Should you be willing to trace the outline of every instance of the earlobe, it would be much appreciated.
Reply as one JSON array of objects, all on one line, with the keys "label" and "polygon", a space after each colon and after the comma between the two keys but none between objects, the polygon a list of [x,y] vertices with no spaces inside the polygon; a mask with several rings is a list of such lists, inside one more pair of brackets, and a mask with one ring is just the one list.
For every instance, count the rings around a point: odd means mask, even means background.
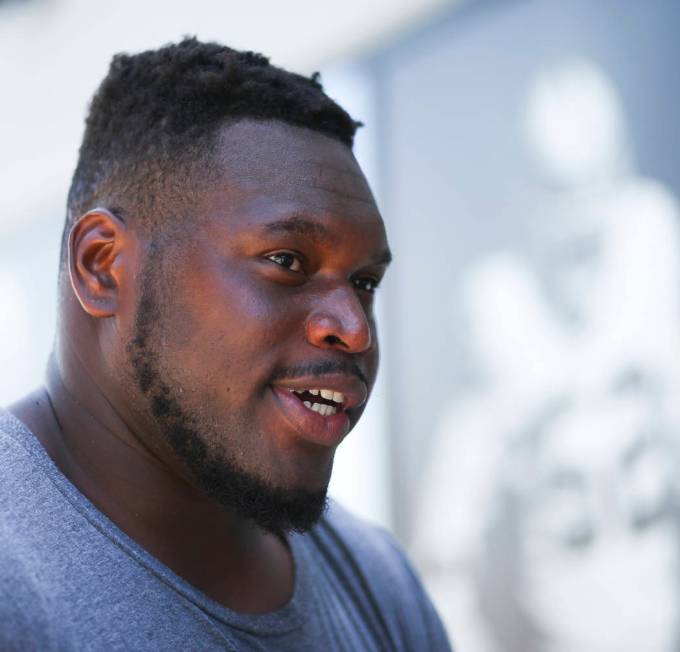
[{"label": "earlobe", "polygon": [[121,262],[126,239],[126,229],[124,223],[110,211],[97,208],[83,215],[73,226],[69,235],[68,263],[71,286],[82,308],[90,315],[97,318],[110,317],[117,311],[119,299]]}]

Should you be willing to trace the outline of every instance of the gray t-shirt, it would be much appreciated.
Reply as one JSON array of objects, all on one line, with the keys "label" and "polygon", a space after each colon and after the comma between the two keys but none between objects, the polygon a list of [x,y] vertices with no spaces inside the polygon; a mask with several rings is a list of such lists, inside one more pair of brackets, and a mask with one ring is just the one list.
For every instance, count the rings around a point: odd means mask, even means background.
[{"label": "gray t-shirt", "polygon": [[295,564],[295,586],[292,600],[280,610],[265,614],[247,615],[233,612],[203,594],[139,546],[90,503],[53,463],[32,433],[11,414],[0,408],[0,650],[155,651],[211,650],[342,651],[394,651],[438,652],[450,650],[442,625],[405,557],[389,534],[356,519],[335,503],[310,533],[288,536]]}]

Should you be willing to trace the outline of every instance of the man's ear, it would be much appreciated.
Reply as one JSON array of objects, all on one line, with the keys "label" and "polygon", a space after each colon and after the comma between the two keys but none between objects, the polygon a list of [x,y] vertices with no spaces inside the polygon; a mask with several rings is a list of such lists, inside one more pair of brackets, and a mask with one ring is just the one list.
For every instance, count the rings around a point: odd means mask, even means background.
[{"label": "man's ear", "polygon": [[128,234],[124,223],[110,211],[102,208],[96,208],[81,216],[70,230],[68,246],[68,264],[71,286],[83,309],[93,317],[100,318],[112,316],[118,308],[123,253]]}]

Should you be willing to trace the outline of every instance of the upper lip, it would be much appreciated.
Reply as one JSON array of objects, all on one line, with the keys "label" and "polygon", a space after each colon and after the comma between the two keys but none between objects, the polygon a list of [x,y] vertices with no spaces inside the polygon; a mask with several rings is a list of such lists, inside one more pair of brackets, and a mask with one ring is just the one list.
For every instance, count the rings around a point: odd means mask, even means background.
[{"label": "upper lip", "polygon": [[368,389],[366,385],[362,380],[355,376],[340,374],[331,374],[327,375],[320,375],[301,377],[289,380],[283,379],[278,380],[271,385],[288,390],[302,391],[310,389],[327,389],[342,393],[346,399],[342,405],[343,409],[351,409],[360,406],[367,400],[368,394]]}]

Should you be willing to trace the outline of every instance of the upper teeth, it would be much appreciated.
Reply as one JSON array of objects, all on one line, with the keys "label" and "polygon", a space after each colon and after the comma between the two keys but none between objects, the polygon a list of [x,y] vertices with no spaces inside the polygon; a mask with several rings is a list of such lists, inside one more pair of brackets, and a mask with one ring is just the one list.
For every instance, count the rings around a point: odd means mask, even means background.
[{"label": "upper teeth", "polygon": [[[327,389],[291,390],[290,391],[298,394],[302,394],[306,391],[315,396],[321,395],[320,396],[325,399],[330,400],[337,404],[343,404],[345,401],[345,397],[342,393]],[[328,416],[337,413],[337,407],[321,403],[307,401],[303,401],[304,405],[309,409],[318,413],[324,416]]]},{"label": "upper teeth", "polygon": [[345,398],[343,394],[329,389],[309,389],[307,390],[290,390],[296,393],[301,394],[306,391],[313,395],[319,395],[325,399],[341,404],[345,402]]}]

